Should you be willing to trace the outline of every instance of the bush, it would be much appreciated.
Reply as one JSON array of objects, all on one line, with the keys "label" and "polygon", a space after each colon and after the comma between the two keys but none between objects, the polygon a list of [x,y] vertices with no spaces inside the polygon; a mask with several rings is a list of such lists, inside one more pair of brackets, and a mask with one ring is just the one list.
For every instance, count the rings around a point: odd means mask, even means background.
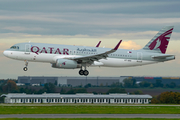
[{"label": "bush", "polygon": [[151,104],[159,104],[160,103],[158,99],[157,101],[157,98],[153,97],[151,101]]},{"label": "bush", "polygon": [[113,89],[109,89],[107,93],[107,94],[112,93],[126,93],[125,89],[123,88],[111,88]]},{"label": "bush", "polygon": [[83,93],[87,93],[87,90],[84,88],[80,88],[78,89],[73,89],[69,90],[66,94],[70,94]]},{"label": "bush", "polygon": [[144,93],[140,90],[137,90],[132,93],[134,94],[142,94]]},{"label": "bush", "polygon": [[180,104],[180,93],[178,92],[174,92],[170,91],[172,92],[164,92],[162,93],[158,96],[157,97],[156,101],[154,97],[151,102],[151,103],[155,103],[156,105],[156,103],[169,104]]}]

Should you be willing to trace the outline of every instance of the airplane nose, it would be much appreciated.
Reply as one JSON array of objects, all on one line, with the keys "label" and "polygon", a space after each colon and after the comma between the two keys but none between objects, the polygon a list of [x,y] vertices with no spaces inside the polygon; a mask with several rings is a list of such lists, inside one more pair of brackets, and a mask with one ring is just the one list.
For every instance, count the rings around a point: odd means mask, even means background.
[{"label": "airplane nose", "polygon": [[8,51],[4,50],[6,51],[3,52],[4,56],[8,57]]}]

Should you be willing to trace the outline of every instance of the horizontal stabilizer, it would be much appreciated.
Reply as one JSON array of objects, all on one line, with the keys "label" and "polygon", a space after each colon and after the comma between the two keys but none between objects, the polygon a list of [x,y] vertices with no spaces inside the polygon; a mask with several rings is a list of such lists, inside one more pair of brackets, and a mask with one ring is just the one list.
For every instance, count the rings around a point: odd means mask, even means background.
[{"label": "horizontal stabilizer", "polygon": [[161,56],[152,56],[153,59],[164,59],[168,57],[176,57],[173,55],[163,55]]}]

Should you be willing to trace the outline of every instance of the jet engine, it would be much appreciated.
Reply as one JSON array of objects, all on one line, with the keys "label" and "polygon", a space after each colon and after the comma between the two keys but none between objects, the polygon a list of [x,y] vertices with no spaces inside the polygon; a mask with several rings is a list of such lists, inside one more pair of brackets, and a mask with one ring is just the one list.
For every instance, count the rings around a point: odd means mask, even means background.
[{"label": "jet engine", "polygon": [[66,59],[57,59],[55,64],[54,62],[52,65],[53,68],[57,68],[68,69],[72,69],[79,68],[82,66],[75,61]]}]

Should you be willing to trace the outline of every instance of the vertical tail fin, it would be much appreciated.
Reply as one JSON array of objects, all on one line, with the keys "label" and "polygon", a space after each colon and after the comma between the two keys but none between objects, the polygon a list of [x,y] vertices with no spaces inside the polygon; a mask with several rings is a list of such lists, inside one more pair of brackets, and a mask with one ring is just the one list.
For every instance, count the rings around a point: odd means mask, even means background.
[{"label": "vertical tail fin", "polygon": [[152,38],[148,44],[147,43],[143,49],[146,50],[150,50],[158,52],[165,54],[167,48],[171,35],[171,34],[173,30],[174,26],[166,26],[164,27]]}]

